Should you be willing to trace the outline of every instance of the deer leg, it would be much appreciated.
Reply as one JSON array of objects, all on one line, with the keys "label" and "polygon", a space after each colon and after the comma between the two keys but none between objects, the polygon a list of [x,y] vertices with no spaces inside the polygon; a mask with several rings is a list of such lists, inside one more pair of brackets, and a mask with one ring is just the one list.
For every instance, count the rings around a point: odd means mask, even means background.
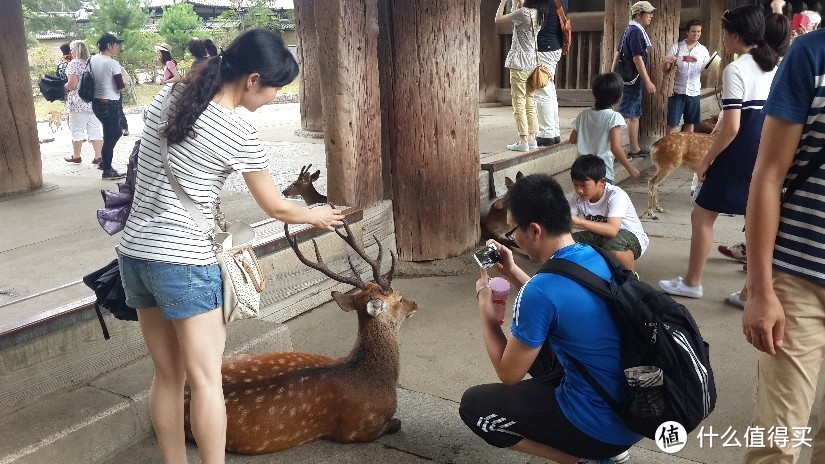
[{"label": "deer leg", "polygon": [[660,172],[657,168],[656,174],[651,178],[649,182],[648,197],[648,207],[644,214],[654,220],[659,220],[658,216],[654,213],[654,207],[658,207],[658,184],[660,183],[659,176]]}]

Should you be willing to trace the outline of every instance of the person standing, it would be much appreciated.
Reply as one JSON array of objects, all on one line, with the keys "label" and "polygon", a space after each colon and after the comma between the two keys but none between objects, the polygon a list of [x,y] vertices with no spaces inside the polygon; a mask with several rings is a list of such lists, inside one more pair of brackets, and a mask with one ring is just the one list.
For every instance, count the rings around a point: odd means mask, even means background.
[{"label": "person standing", "polygon": [[513,22],[512,44],[505,61],[505,67],[510,70],[510,78],[511,94],[514,116],[519,136],[518,142],[506,145],[509,150],[525,152],[538,147],[535,138],[538,128],[538,123],[535,100],[535,90],[530,82],[530,75],[537,68],[536,53],[536,39],[538,31],[542,28],[541,20],[549,6],[545,0],[525,0],[522,5],[522,0],[512,0],[512,12],[504,15],[504,10],[507,0],[501,0],[495,19],[496,23]]},{"label": "person standing", "polygon": [[70,43],[68,42],[61,45],[60,48],[62,55],[60,60],[57,64],[55,73],[57,77],[64,81],[68,80],[67,73],[67,68],[68,64],[72,61],[73,57],[71,51]]},{"label": "person standing", "polygon": [[643,157],[649,155],[649,150],[639,148],[639,121],[642,114],[642,95],[644,91],[650,94],[656,93],[656,87],[651,80],[647,71],[648,61],[648,50],[652,45],[645,28],[651,24],[655,8],[647,1],[640,1],[633,4],[630,11],[631,19],[623,34],[613,60],[611,71],[616,72],[619,55],[621,53],[623,59],[633,63],[640,77],[632,84],[624,86],[623,95],[618,107],[618,112],[626,119],[630,149],[629,157]]},{"label": "person standing", "polygon": [[[759,350],[756,380],[756,394],[751,425],[766,430],[785,428],[790,436],[808,425],[814,399],[817,394],[817,381],[825,356],[825,257],[821,230],[825,230],[825,203],[822,195],[825,182],[825,169],[818,167],[794,190],[783,195],[782,190],[805,171],[805,166],[825,156],[822,143],[825,124],[825,81],[825,30],[817,30],[796,38],[778,70],[764,108],[766,114],[749,196],[746,219],[746,236],[748,247],[747,299],[742,320],[742,328],[746,340]],[[778,463],[787,464],[797,462],[801,448],[767,441],[764,448],[749,447],[745,459],[746,464]],[[825,462],[825,439],[821,409],[817,412],[819,424],[814,426],[812,463]]]},{"label": "person standing", "polygon": [[122,40],[111,34],[105,33],[97,41],[100,53],[90,58],[90,66],[94,79],[95,85],[94,98],[92,102],[93,111],[103,127],[103,136],[102,159],[100,165],[103,179],[114,180],[123,178],[124,175],[115,170],[112,166],[115,145],[122,135],[120,120],[122,108],[120,99],[122,93],[125,89],[125,84],[121,73],[122,67],[114,58],[122,49]]},{"label": "person standing", "polygon": [[170,45],[163,43],[155,46],[156,56],[158,63],[163,67],[163,71],[161,79],[161,84],[174,83],[182,81],[183,79],[177,68],[177,63],[172,57],[172,49]]},{"label": "person standing", "polygon": [[[260,142],[257,129],[235,111],[240,106],[252,112],[273,100],[280,88],[296,79],[299,66],[276,33],[256,28],[239,35],[220,56],[211,58],[201,72],[186,84],[165,85],[148,107],[138,158],[136,187],[131,211],[118,247],[118,258],[128,306],[136,308],[140,327],[154,367],[154,375],[149,396],[149,409],[164,463],[187,463],[184,433],[184,384],[191,390],[190,423],[202,464],[219,464],[225,462],[226,416],[220,368],[227,334],[222,308],[222,278],[212,243],[186,209],[171,186],[160,149],[160,137],[168,138],[168,164],[183,190],[211,223],[214,219],[213,206],[230,172],[240,172],[252,196],[267,215],[289,224],[306,223],[328,231],[342,225],[343,215],[336,209],[304,208],[282,199],[269,171],[269,157]],[[168,124],[162,112],[167,98],[171,99]]]},{"label": "person standing", "polygon": [[71,42],[70,48],[73,59],[66,68],[67,82],[64,86],[67,92],[66,108],[72,140],[73,154],[70,158],[65,156],[64,160],[71,163],[81,163],[81,150],[83,142],[86,136],[93,147],[95,155],[92,164],[100,164],[103,140],[100,121],[95,117],[92,108],[92,104],[84,101],[79,97],[77,90],[81,76],[86,67],[89,57],[88,49],[83,41],[76,40]]},{"label": "person standing", "polygon": [[[535,95],[538,123],[538,131],[536,135],[537,146],[551,146],[561,142],[560,134],[558,102],[554,77],[547,84],[544,88],[536,89]],[[538,56],[540,63],[546,66],[551,76],[555,76],[557,65],[562,55],[562,33],[560,21],[555,4],[551,2],[543,19],[541,28],[537,36]],[[566,13],[568,9],[568,0],[559,0]]]},{"label": "person standing", "polygon": [[675,68],[676,73],[674,83],[673,95],[668,98],[667,124],[666,135],[674,132],[678,129],[681,118],[684,116],[683,132],[693,132],[695,124],[700,123],[700,102],[701,78],[710,59],[709,53],[706,47],[699,42],[702,31],[702,23],[695,19],[689,21],[686,26],[686,39],[676,43],[669,49],[663,62],[664,71],[668,72]]}]

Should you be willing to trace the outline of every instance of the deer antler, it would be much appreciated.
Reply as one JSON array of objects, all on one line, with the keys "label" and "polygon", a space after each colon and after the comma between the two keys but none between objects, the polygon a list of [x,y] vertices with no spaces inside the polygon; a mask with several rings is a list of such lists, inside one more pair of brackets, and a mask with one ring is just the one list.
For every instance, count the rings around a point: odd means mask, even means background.
[{"label": "deer antler", "polygon": [[[380,264],[383,253],[383,249],[380,242],[377,237],[373,236],[379,248],[377,261],[369,258],[363,248],[356,243],[348,222],[344,220],[343,224],[346,234],[337,229],[334,231],[372,268],[374,281],[380,286],[385,294],[392,293],[391,282],[391,274],[389,279],[382,278],[380,271]],[[391,268],[391,273],[394,272],[395,262],[395,256],[393,253],[393,264]]]},{"label": "deer antler", "polygon": [[307,177],[309,174],[310,169],[312,165],[312,164],[307,165],[309,166],[302,166],[302,168],[299,174],[299,178],[303,178],[306,173]]},{"label": "deer antler", "polygon": [[312,262],[305,257],[298,248],[297,239],[289,233],[288,224],[284,224],[285,236],[288,242],[301,262],[306,265],[321,272],[327,276],[335,280],[358,288],[363,289],[365,284],[355,270],[350,259],[350,265],[355,274],[355,277],[349,277],[338,274],[330,270],[321,257],[319,249],[316,241],[312,240],[315,251],[317,262]]}]

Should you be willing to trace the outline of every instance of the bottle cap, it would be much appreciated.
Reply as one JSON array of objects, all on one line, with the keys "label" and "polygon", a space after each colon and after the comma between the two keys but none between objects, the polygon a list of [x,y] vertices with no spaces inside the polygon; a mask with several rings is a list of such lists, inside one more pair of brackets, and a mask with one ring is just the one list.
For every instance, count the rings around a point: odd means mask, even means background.
[{"label": "bottle cap", "polygon": [[510,287],[510,283],[506,279],[499,277],[495,277],[490,279],[489,284],[493,297],[506,297],[509,293]]}]

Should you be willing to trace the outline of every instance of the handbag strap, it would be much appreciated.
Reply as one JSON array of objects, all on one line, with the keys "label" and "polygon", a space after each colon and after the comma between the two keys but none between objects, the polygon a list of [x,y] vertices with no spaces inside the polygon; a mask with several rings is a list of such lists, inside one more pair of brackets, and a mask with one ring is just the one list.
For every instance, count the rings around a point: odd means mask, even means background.
[{"label": "handbag strap", "polygon": [[537,36],[535,30],[535,22],[534,24],[532,13],[530,14],[531,18],[531,27],[532,35],[534,39],[534,44],[535,44],[534,48],[536,56],[536,63],[537,67],[541,65],[541,63],[539,59],[538,48]]},{"label": "handbag strap", "polygon": [[161,117],[162,119],[158,126],[158,135],[160,143],[160,154],[169,183],[180,202],[207,237],[214,241],[214,227],[209,227],[208,222],[204,214],[195,204],[189,195],[183,190],[170,166],[168,154],[168,140],[165,134],[168,124],[169,114],[169,109],[171,105],[171,97],[176,84],[169,89],[162,105]]}]

